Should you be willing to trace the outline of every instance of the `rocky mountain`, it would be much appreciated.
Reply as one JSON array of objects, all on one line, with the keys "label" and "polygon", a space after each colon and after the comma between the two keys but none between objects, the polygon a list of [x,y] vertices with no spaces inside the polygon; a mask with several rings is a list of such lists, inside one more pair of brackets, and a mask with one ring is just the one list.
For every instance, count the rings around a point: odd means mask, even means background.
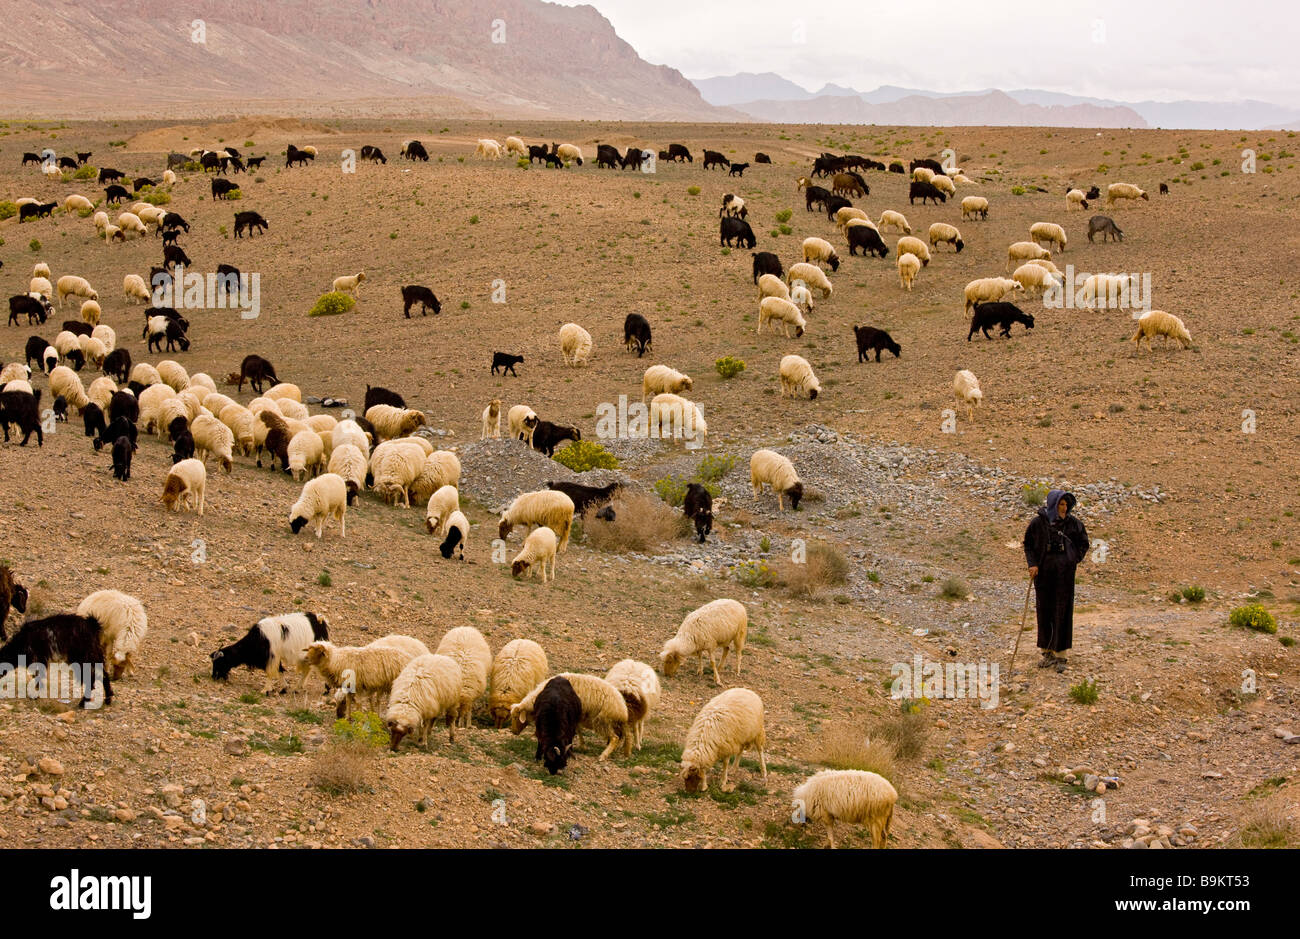
[{"label": "rocky mountain", "polygon": [[348,101],[374,116],[429,114],[643,120],[727,120],[739,117],[705,102],[698,90],[675,69],[646,63],[592,6],[567,7],[535,0],[495,0],[491,7],[457,0],[198,0],[179,6],[169,0],[99,0],[85,4],[59,0],[0,0],[0,18],[8,25],[0,37],[0,69],[6,77],[0,100],[6,115],[77,117],[173,116],[219,112],[270,113],[291,106],[299,113],[337,113]]}]

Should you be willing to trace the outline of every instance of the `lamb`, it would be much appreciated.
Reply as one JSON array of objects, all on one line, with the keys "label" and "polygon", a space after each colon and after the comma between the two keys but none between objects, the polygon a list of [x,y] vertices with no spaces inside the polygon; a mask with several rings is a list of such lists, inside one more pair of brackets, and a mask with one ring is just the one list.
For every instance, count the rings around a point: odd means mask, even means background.
[{"label": "lamb", "polygon": [[663,393],[677,394],[683,391],[690,391],[693,387],[692,379],[687,375],[677,371],[666,365],[655,365],[646,369],[643,375],[643,384],[642,403],[644,404],[647,396]]},{"label": "lamb", "polygon": [[802,243],[802,254],[804,262],[815,263],[826,263],[832,271],[837,271],[839,266],[839,259],[832,245],[823,239],[815,237],[808,237]]},{"label": "lamb", "polygon": [[167,475],[161,501],[170,511],[179,511],[186,506],[194,509],[199,516],[203,515],[206,484],[206,470],[202,461],[198,459],[190,458],[181,461],[172,466]]},{"label": "lamb", "polygon": [[501,434],[501,402],[500,398],[494,398],[486,406],[482,414],[482,421],[481,440],[489,437],[500,438]]},{"label": "lamb", "polygon": [[973,408],[981,403],[983,395],[977,377],[969,370],[962,369],[956,373],[953,383],[953,389],[959,403],[963,403],[967,406],[968,420],[973,419]]},{"label": "lamb", "polygon": [[911,236],[906,236],[899,239],[896,248],[897,254],[910,253],[914,255],[921,261],[923,266],[927,266],[931,259],[929,246],[918,238]]},{"label": "lamb", "polygon": [[795,338],[800,337],[804,334],[806,322],[798,306],[788,300],[778,297],[770,296],[763,299],[760,303],[760,312],[757,333],[762,334],[763,326],[773,320],[779,321],[782,325],[783,333],[786,338],[790,338],[789,328],[792,324],[796,329]]},{"label": "lamb", "polygon": [[336,277],[333,281],[331,289],[335,292],[347,293],[355,296],[359,296],[359,287],[366,279],[364,272],[360,272],[354,275]]},{"label": "lamb", "polygon": [[461,666],[453,659],[443,654],[425,654],[411,659],[393,681],[385,717],[385,724],[390,734],[390,747],[395,752],[405,736],[418,730],[420,734],[420,746],[427,746],[429,726],[441,717],[445,717],[450,743],[455,743],[455,717],[461,694]]},{"label": "lamb", "polygon": [[532,437],[539,420],[535,412],[527,406],[523,404],[512,406],[508,413],[508,429],[512,438],[523,439],[531,449]]},{"label": "lamb", "polygon": [[705,445],[707,437],[707,424],[700,408],[694,403],[677,395],[664,393],[656,396],[650,401],[649,426],[662,439],[666,436],[670,436],[675,440],[680,437],[694,448]]},{"label": "lamb", "polygon": [[902,253],[898,255],[897,266],[899,273],[901,286],[910,291],[917,275],[923,266],[919,258],[911,253]]},{"label": "lamb", "polygon": [[806,393],[810,400],[816,400],[820,390],[820,384],[810,364],[807,360],[797,355],[786,355],[780,360],[779,373],[782,397],[798,397]]},{"label": "lamb", "polygon": [[661,692],[658,677],[650,666],[632,659],[624,659],[613,665],[604,678],[622,694],[628,710],[628,730],[624,737],[624,754],[629,754],[633,744],[639,751],[642,747],[644,724],[650,713],[658,704]]},{"label": "lamb", "polygon": [[126,299],[133,304],[136,300],[148,303],[152,296],[143,278],[137,274],[128,274],[124,276],[123,288]]},{"label": "lamb", "polygon": [[[67,613],[25,621],[12,639],[0,647],[0,666],[8,665],[10,674],[22,663],[29,667],[37,662],[45,666],[51,687],[63,685],[67,672],[57,668],[59,663],[76,664],[96,678],[83,682],[81,708],[93,708],[112,703],[111,679],[105,666],[100,624],[92,618]],[[102,690],[102,701],[95,692],[97,688]]]},{"label": "lamb", "polygon": [[1054,223],[1038,222],[1031,225],[1030,232],[1031,238],[1035,243],[1046,242],[1054,246],[1061,252],[1065,252],[1067,240],[1064,230],[1060,225]]},{"label": "lamb", "polygon": [[70,406],[76,408],[80,414],[90,402],[80,379],[74,371],[66,366],[61,365],[54,368],[49,374],[49,387],[51,395],[55,397],[61,396],[65,398]]},{"label": "lamb", "polygon": [[1118,200],[1134,200],[1141,199],[1149,202],[1148,193],[1134,185],[1126,183],[1114,183],[1107,186],[1106,205],[1112,205]]},{"label": "lamb", "polygon": [[965,305],[965,313],[969,314],[973,306],[976,302],[1000,300],[1009,293],[1016,291],[1023,291],[1023,286],[1015,280],[1001,277],[975,279],[968,283],[964,289]]},{"label": "lamb", "polygon": [[314,641],[307,646],[304,657],[308,668],[313,668],[321,674],[329,688],[339,688],[341,692],[338,699],[338,717],[347,717],[356,694],[366,693],[373,703],[391,687],[392,683],[410,660],[420,655],[430,654],[428,648],[416,638],[400,635],[389,635],[363,646],[339,646],[327,640]]},{"label": "lamb", "polygon": [[1000,326],[1000,335],[1010,339],[1012,323],[1020,322],[1027,329],[1034,329],[1034,318],[1021,310],[1013,304],[1005,302],[976,303],[968,334],[968,342],[978,330],[982,332],[986,339],[991,338],[989,331],[994,325]]},{"label": "lamb", "polygon": [[591,334],[576,323],[568,323],[561,327],[559,334],[563,358],[566,365],[575,366],[586,365],[592,348],[592,339]]},{"label": "lamb", "polygon": [[1138,319],[1138,328],[1131,339],[1140,351],[1143,338],[1147,341],[1148,348],[1153,350],[1152,338],[1159,334],[1164,340],[1175,339],[1185,349],[1191,347],[1191,337],[1182,320],[1173,314],[1157,310],[1144,312]]},{"label": "lamb", "polygon": [[724,194],[722,205],[719,211],[719,218],[725,214],[741,218],[747,218],[748,213],[744,199],[731,193]]},{"label": "lamb", "polygon": [[491,369],[492,374],[496,374],[499,367],[502,371],[503,375],[507,373],[517,376],[517,372],[513,366],[524,363],[524,356],[511,354],[498,351],[494,351]]},{"label": "lamb", "polygon": [[795,263],[786,273],[786,283],[793,287],[796,281],[802,280],[807,287],[820,289],[822,299],[828,299],[832,293],[832,286],[825,274],[818,266],[806,263]]},{"label": "lamb", "polygon": [[789,296],[790,301],[800,308],[801,312],[807,315],[813,311],[814,305],[811,292],[803,282],[798,282],[790,289]]},{"label": "lamb", "polygon": [[453,485],[444,485],[435,491],[429,498],[426,511],[426,526],[428,533],[440,536],[445,536],[447,532],[447,525],[452,514],[459,510],[458,490]]},{"label": "lamb", "polygon": [[27,588],[17,582],[11,569],[5,565],[0,565],[0,642],[7,639],[5,624],[8,618],[11,608],[21,614],[26,612],[29,596]]},{"label": "lamb", "polygon": [[112,679],[117,680],[134,670],[133,655],[137,653],[148,630],[148,620],[143,605],[139,600],[120,591],[110,589],[93,592],[82,600],[76,611],[78,616],[91,618],[99,623],[105,663],[110,670]]},{"label": "lamb", "polygon": [[[687,615],[672,638],[665,642],[660,654],[661,667],[665,676],[671,677],[687,657],[699,655],[699,675],[703,674],[703,657],[707,655],[717,684],[722,685],[719,669],[734,646],[736,656],[736,672],[738,677],[741,669],[741,657],[747,633],[747,612],[744,605],[733,599],[718,599],[702,606]],[[720,647],[723,651],[721,663],[716,660],[714,651]]]},{"label": "lamb", "polygon": [[1067,191],[1067,212],[1073,209],[1088,210],[1088,205],[1085,194],[1082,190],[1072,188]]},{"label": "lamb", "polygon": [[1051,271],[1037,263],[1031,262],[1018,267],[1012,275],[1012,279],[1019,283],[1028,296],[1031,291],[1041,292],[1059,281]]},{"label": "lamb", "polygon": [[354,444],[346,443],[334,447],[328,462],[327,473],[337,475],[344,480],[346,493],[346,505],[354,504],[356,496],[364,486],[367,469],[367,458]]},{"label": "lamb", "polygon": [[820,822],[826,826],[830,848],[835,849],[834,826],[836,821],[868,825],[874,849],[882,848],[887,840],[894,808],[898,795],[893,785],[883,777],[873,772],[858,770],[828,770],[817,772],[794,790],[793,797],[807,820]]},{"label": "lamb", "polygon": [[537,744],[534,759],[541,759],[550,773],[554,775],[566,767],[572,751],[574,736],[580,725],[582,714],[582,703],[567,678],[557,675],[541,687],[533,702],[535,729]]},{"label": "lamb", "polygon": [[497,728],[502,727],[509,718],[511,707],[520,701],[543,681],[549,669],[547,657],[542,647],[533,640],[517,638],[507,643],[497,654],[491,667],[491,690],[489,696],[489,712]]},{"label": "lamb", "polygon": [[241,666],[264,671],[263,695],[271,694],[277,683],[281,683],[281,695],[287,692],[287,684],[281,674],[291,668],[299,672],[301,688],[305,691],[310,668],[305,659],[306,648],[314,641],[329,640],[328,620],[312,612],[295,612],[277,616],[268,616],[254,624],[241,639],[210,654],[213,680],[225,681],[233,669]]},{"label": "lamb", "polygon": [[313,523],[317,540],[321,539],[325,523],[332,516],[340,522],[340,537],[346,537],[345,513],[348,500],[348,485],[341,475],[327,472],[317,478],[309,480],[304,486],[301,495],[291,508],[289,516],[289,528],[295,535],[309,523]]},{"label": "lamb", "polygon": [[458,664],[461,670],[460,691],[455,723],[459,726],[469,727],[471,723],[471,713],[474,702],[487,691],[488,678],[493,663],[489,645],[479,630],[471,626],[459,626],[451,629],[444,635],[435,652],[450,657]]},{"label": "lamb", "polygon": [[583,166],[582,150],[576,146],[569,144],[564,144],[553,148],[553,153],[561,159],[566,165],[570,162],[576,162],[578,166]]},{"label": "lamb", "polygon": [[951,244],[959,254],[965,246],[959,231],[955,226],[937,221],[928,228],[928,239],[931,247],[936,247],[940,243],[946,243]]},{"label": "lamb", "polygon": [[532,531],[527,537],[520,552],[511,562],[511,574],[517,578],[529,572],[530,568],[535,572],[539,572],[544,585],[548,582],[547,571],[548,559],[551,567],[550,580],[554,580],[557,541],[555,533],[545,526]]},{"label": "lamb", "polygon": [[498,528],[499,537],[504,541],[515,526],[547,526],[559,537],[558,551],[562,552],[566,550],[574,512],[574,501],[562,491],[540,490],[524,493],[515,498],[507,509],[502,512]]},{"label": "lamb", "polygon": [[582,439],[580,429],[575,426],[560,425],[544,420],[540,420],[535,428],[532,440],[532,448],[537,450],[549,457],[553,457],[555,450],[560,443],[566,440],[578,442]]},{"label": "lamb", "polygon": [[287,447],[288,469],[296,482],[301,481],[304,475],[315,476],[328,465],[324,450],[324,444],[319,434],[309,429],[304,429],[292,434]]},{"label": "lamb", "polygon": [[439,547],[439,551],[444,559],[450,559],[453,553],[458,551],[460,559],[464,561],[464,550],[470,525],[467,518],[460,510],[451,513],[447,523],[447,536]]},{"label": "lamb", "polygon": [[978,196],[968,196],[963,198],[961,205],[963,219],[976,216],[987,221],[989,204],[987,198]]},{"label": "lamb", "polygon": [[209,414],[200,414],[191,422],[190,431],[194,440],[197,458],[205,462],[209,455],[214,456],[226,473],[232,472],[233,460],[234,435],[230,428]]},{"label": "lamb", "polygon": [[759,449],[752,454],[750,463],[751,475],[751,486],[754,498],[758,498],[765,483],[778,495],[778,509],[784,511],[784,497],[789,496],[793,510],[798,510],[798,504],[804,494],[804,488],[790,460],[786,457],[770,449]]},{"label": "lamb", "polygon": [[709,771],[720,757],[724,761],[720,790],[729,793],[737,787],[728,782],[730,758],[735,756],[735,770],[739,769],[741,755],[745,749],[757,749],[763,778],[767,778],[765,755],[764,709],[760,697],[748,688],[733,688],[719,694],[705,704],[693,721],[687,734],[681,760],[681,776],[686,792],[707,791]]},{"label": "lamb", "polygon": [[411,435],[418,427],[427,424],[427,419],[423,412],[412,409],[397,408],[390,405],[376,405],[366,410],[365,417],[375,429],[379,441],[387,440]]}]

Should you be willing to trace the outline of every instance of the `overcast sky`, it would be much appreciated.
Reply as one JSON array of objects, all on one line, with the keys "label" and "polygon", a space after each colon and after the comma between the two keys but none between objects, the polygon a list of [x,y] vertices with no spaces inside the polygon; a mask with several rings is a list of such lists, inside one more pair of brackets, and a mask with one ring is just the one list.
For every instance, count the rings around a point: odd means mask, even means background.
[{"label": "overcast sky", "polygon": [[966,3],[911,3],[904,0],[809,3],[804,0],[588,0],[648,62],[673,66],[691,79],[772,70],[812,91],[830,82],[866,92],[884,83],[947,92],[987,88],[1032,88],[1132,101],[1192,98],[1219,101],[1252,98],[1295,107],[1300,81],[1300,58],[1294,48],[1300,33],[1300,7],[1287,0],[1098,0],[1094,2],[1027,3],[1022,0],[976,0]]}]

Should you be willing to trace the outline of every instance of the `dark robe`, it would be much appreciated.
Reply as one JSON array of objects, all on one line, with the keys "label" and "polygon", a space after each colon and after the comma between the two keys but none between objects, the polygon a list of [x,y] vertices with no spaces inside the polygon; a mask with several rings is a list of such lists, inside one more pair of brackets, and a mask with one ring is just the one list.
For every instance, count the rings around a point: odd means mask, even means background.
[{"label": "dark robe", "polygon": [[1035,579],[1037,621],[1038,625],[1037,644],[1038,648],[1059,653],[1071,649],[1072,641],[1075,569],[1087,554],[1089,543],[1085,525],[1071,514],[1062,519],[1056,517],[1058,497],[1049,501],[1050,509],[1045,505],[1027,526],[1023,543],[1027,565],[1040,568]]}]

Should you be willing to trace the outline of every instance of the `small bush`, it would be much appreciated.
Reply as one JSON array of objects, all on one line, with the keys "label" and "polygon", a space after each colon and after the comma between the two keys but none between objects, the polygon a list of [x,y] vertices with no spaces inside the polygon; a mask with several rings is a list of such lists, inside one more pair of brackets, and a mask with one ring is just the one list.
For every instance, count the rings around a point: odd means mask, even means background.
[{"label": "small bush", "polygon": [[896,772],[895,758],[892,746],[886,741],[879,739],[868,739],[863,733],[844,726],[832,726],[822,733],[818,748],[813,758],[816,763],[829,768],[867,771],[876,773],[893,782]]},{"label": "small bush", "polygon": [[595,549],[611,553],[645,552],[682,535],[691,525],[680,512],[676,512],[662,501],[644,493],[626,491],[612,501],[616,517],[613,522],[594,520],[584,526],[586,543]]},{"label": "small bush", "polygon": [[328,570],[324,570],[317,576],[317,585],[324,587],[328,587],[332,586],[332,576]]},{"label": "small bush", "polygon": [[745,363],[741,360],[732,356],[727,356],[715,360],[715,368],[720,376],[725,380],[732,378],[744,371],[745,367]]},{"label": "small bush", "polygon": [[675,507],[681,507],[684,503],[685,495],[690,482],[700,482],[713,498],[717,498],[721,492],[720,488],[712,482],[702,479],[697,475],[695,479],[689,480],[671,475],[655,481],[653,488],[656,494],[666,503]]},{"label": "small bush", "polygon": [[595,469],[618,470],[620,465],[616,457],[600,444],[592,441],[581,440],[572,442],[555,453],[554,460],[576,473],[580,473]]},{"label": "small bush", "polygon": [[158,206],[170,204],[172,200],[170,194],[164,191],[153,190],[142,196],[141,200],[153,205]]},{"label": "small bush", "polygon": [[1021,487],[1021,498],[1023,503],[1028,507],[1037,507],[1041,506],[1045,503],[1049,488],[1046,483],[1027,483]]},{"label": "small bush", "polygon": [[1204,588],[1198,585],[1191,585],[1182,589],[1181,593],[1181,597],[1189,603],[1197,603],[1202,602],[1205,598],[1205,592]]},{"label": "small bush", "polygon": [[696,475],[696,480],[705,483],[715,482],[721,479],[734,468],[736,460],[732,455],[719,456],[713,455],[708,455],[701,460]]},{"label": "small bush", "polygon": [[688,194],[692,196],[698,196],[702,189],[698,186],[690,186],[687,190]]},{"label": "small bush", "polygon": [[530,160],[524,157],[519,157],[516,162],[517,167],[523,169],[527,169],[531,166]]},{"label": "small bush", "polygon": [[775,214],[775,220],[779,223],[783,224],[789,222],[793,214],[792,209],[785,209]]},{"label": "small bush", "polygon": [[356,301],[350,294],[334,291],[330,291],[321,296],[310,310],[308,315],[313,317],[337,315],[351,311],[355,307]]},{"label": "small bush", "polygon": [[376,759],[374,748],[362,742],[354,740],[340,740],[329,743],[316,754],[311,771],[312,785],[323,793],[332,796],[344,795],[368,789],[367,779]]},{"label": "small bush", "polygon": [[919,755],[923,750],[929,734],[929,721],[923,710],[910,700],[904,700],[898,712],[875,725],[870,735],[870,739],[882,741],[890,745],[896,757],[903,759],[911,759]]},{"label": "small bush", "polygon": [[8,200],[0,201],[0,220],[4,220],[12,217],[18,214],[18,207],[15,202]]},{"label": "small bush", "polygon": [[1018,196],[1020,195],[1024,195],[1026,191],[1024,187],[1018,185],[1011,188],[1011,193]]},{"label": "small bush", "polygon": [[72,175],[73,179],[78,180],[84,180],[97,178],[98,174],[98,169],[92,166],[86,165],[78,168]]},{"label": "small bush", "polygon": [[1095,704],[1098,699],[1098,692],[1096,680],[1086,679],[1069,688],[1069,697],[1077,703],[1087,705]]},{"label": "small bush", "polygon": [[769,588],[776,585],[777,581],[776,575],[764,561],[745,561],[732,568],[731,575],[737,582],[750,589]]},{"label": "small bush", "polygon": [[780,581],[793,595],[812,596],[823,587],[844,584],[847,580],[849,563],[842,553],[833,546],[817,543],[808,546],[802,563],[797,563],[792,559],[785,562],[781,569]]},{"label": "small bush", "polygon": [[1251,603],[1232,610],[1229,615],[1229,624],[1235,627],[1276,634],[1278,626],[1275,617],[1259,603]]},{"label": "small bush", "polygon": [[956,600],[963,599],[970,593],[967,585],[961,578],[951,577],[944,580],[940,589],[940,597],[949,600]]},{"label": "small bush", "polygon": [[39,239],[33,238],[29,243],[28,247],[33,252],[39,252],[42,248],[42,244]]},{"label": "small bush", "polygon": [[349,718],[336,719],[332,728],[332,734],[339,742],[356,742],[375,747],[383,747],[389,744],[390,736],[382,717],[374,712],[354,710]]}]

